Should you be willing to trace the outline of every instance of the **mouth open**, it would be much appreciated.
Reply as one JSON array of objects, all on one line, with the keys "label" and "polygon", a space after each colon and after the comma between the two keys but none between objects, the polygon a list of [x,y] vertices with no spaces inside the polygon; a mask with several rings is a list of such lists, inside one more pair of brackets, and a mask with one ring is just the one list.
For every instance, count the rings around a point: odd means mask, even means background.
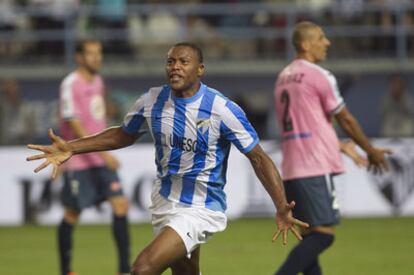
[{"label": "mouth open", "polygon": [[182,78],[183,77],[177,74],[171,74],[170,77],[170,81],[173,82],[180,81]]}]

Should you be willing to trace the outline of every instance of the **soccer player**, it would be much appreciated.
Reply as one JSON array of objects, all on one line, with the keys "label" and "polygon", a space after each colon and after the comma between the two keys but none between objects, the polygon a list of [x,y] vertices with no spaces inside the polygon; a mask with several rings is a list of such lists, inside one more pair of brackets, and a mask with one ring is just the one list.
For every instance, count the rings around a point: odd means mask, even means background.
[{"label": "soccer player", "polygon": [[[61,275],[73,274],[70,267],[72,252],[72,243],[73,227],[78,220],[83,209],[100,203],[105,200],[110,202],[113,212],[112,229],[117,248],[119,264],[118,269],[119,274],[129,274],[130,269],[129,258],[129,235],[127,221],[128,200],[123,193],[116,170],[120,167],[118,160],[111,154],[107,152],[99,152],[80,155],[75,156],[66,162],[63,168],[64,185],[62,193],[62,200],[64,207],[64,217],[58,228],[58,243],[60,259]],[[79,67],[63,79],[60,89],[60,120],[62,137],[66,140],[83,137],[100,131],[106,128],[105,88],[103,80],[99,73],[103,56],[101,43],[94,40],[81,40],[76,47],[76,60]]]},{"label": "soccer player", "polygon": [[66,161],[73,155],[95,151],[112,150],[130,145],[144,132],[149,131],[153,137],[155,148],[155,159],[157,170],[157,180],[153,187],[151,212],[155,236],[154,240],[139,253],[132,267],[132,275],[145,275],[160,274],[170,266],[173,275],[199,275],[200,246],[213,234],[225,229],[227,220],[224,213],[226,209],[226,196],[223,190],[226,182],[227,163],[231,144],[247,156],[267,192],[268,192],[277,210],[275,219],[278,228],[274,238],[283,235],[283,243],[287,243],[287,234],[290,229],[298,239],[302,239],[293,225],[308,226],[292,216],[291,210],[296,203],[286,201],[283,185],[277,169],[274,164],[261,148],[257,134],[240,108],[217,91],[200,82],[205,71],[202,52],[199,47],[191,43],[183,42],[175,45],[168,51],[165,68],[169,85],[152,88],[138,99],[132,109],[126,116],[122,126],[109,128],[98,134],[67,142],[49,132],[53,144],[48,146],[28,145],[29,148],[39,150],[44,153],[29,157],[28,160],[46,158],[45,162],[35,169],[35,173],[52,163],[55,175],[60,164]]},{"label": "soccer player", "polygon": [[[294,200],[299,205],[292,211],[296,217],[310,224],[309,228],[302,229],[303,239],[291,252],[276,274],[281,275],[289,275],[301,273],[305,275],[313,275],[322,274],[318,260],[318,256],[334,242],[334,226],[339,223],[338,208],[333,181],[333,176],[344,172],[344,168],[340,154],[340,148],[346,153],[355,153],[352,144],[340,143],[331,122],[334,116],[341,128],[366,152],[369,164],[367,169],[381,172],[388,167],[384,156],[389,150],[373,147],[363,132],[358,122],[348,110],[339,92],[335,77],[328,71],[316,64],[325,59],[327,49],[331,44],[319,26],[311,22],[301,22],[296,25],[293,35],[293,44],[297,53],[296,59],[283,69],[279,75],[274,90],[278,122],[281,128],[282,156],[282,172],[287,199]],[[364,160],[351,155],[355,162],[364,165]]]}]

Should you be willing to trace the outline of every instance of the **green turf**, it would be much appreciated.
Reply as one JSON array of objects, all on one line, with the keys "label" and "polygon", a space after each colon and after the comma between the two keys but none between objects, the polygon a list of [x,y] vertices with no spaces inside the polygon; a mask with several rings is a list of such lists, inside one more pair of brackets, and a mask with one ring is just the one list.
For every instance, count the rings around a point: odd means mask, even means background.
[{"label": "green turf", "polygon": [[[402,274],[413,274],[414,266],[412,259],[414,247],[414,218],[373,219],[344,219],[341,225],[337,230],[337,236],[334,245],[323,256],[321,260],[325,274],[331,275]],[[284,247],[280,243],[273,243],[269,241],[273,233],[274,225],[272,219],[244,219],[237,221],[230,222],[226,231],[216,235],[202,248],[202,255],[201,266],[204,275],[260,275],[271,274],[282,261],[295,241],[292,237],[288,246]],[[54,227],[25,226],[23,227],[0,227],[0,275],[53,275],[58,274]],[[81,275],[115,275],[115,260],[114,247],[111,239],[110,226],[105,225],[95,226],[87,226],[83,225],[76,228],[74,250],[75,254],[73,265],[75,270]],[[152,237],[152,231],[149,225],[138,224],[131,227],[134,257]]]}]

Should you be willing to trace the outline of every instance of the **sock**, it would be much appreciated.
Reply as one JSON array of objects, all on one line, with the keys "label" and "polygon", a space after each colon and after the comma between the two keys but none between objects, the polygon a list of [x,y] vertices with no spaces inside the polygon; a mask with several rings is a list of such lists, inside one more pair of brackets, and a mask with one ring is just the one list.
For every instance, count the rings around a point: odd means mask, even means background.
[{"label": "sock", "polygon": [[64,220],[62,220],[62,221],[58,227],[58,244],[59,254],[60,266],[61,274],[63,275],[67,275],[70,271],[70,266],[72,250],[72,241],[73,225],[68,223]]},{"label": "sock", "polygon": [[[332,234],[328,234],[316,232],[312,232],[304,237],[304,239],[296,246],[293,249],[288,256],[288,257],[280,268],[275,274],[278,275],[295,275],[310,268],[317,260],[320,253],[321,253],[333,243],[334,237]],[[309,273],[312,274],[321,274],[320,267],[319,268],[319,273]],[[310,271],[317,271],[316,266],[315,269],[310,269]]]},{"label": "sock", "polygon": [[321,275],[322,273],[319,263],[318,258],[317,258],[303,271],[303,275]]},{"label": "sock", "polygon": [[130,273],[129,254],[129,236],[127,220],[126,216],[119,217],[114,215],[113,218],[112,228],[117,248],[118,253],[119,265],[119,273]]}]

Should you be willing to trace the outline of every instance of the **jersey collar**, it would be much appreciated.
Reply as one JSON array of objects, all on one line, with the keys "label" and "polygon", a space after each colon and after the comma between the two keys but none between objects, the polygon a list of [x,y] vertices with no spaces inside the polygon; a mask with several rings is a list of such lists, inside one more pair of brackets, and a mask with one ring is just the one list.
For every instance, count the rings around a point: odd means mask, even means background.
[{"label": "jersey collar", "polygon": [[190,97],[182,98],[174,96],[172,92],[170,87],[171,96],[172,100],[177,103],[180,104],[188,104],[193,102],[200,98],[205,92],[207,86],[200,82],[200,87],[196,94]]}]

